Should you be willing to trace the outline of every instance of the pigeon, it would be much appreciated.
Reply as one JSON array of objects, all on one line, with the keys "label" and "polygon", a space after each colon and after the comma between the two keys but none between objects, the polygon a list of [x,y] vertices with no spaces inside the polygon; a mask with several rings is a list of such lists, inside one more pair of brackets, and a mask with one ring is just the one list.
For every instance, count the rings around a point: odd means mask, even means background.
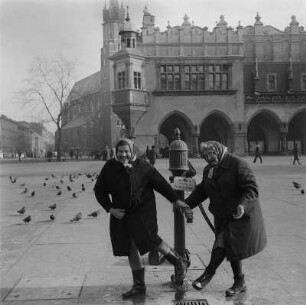
[{"label": "pigeon", "polygon": [[89,214],[87,215],[91,217],[96,217],[100,214],[101,210],[98,210],[93,212]]},{"label": "pigeon", "polygon": [[305,193],[304,189],[301,189],[301,194],[304,194]]},{"label": "pigeon", "polygon": [[60,183],[64,183],[64,182],[61,178]]},{"label": "pigeon", "polygon": [[62,194],[62,193],[61,189],[60,191],[58,191],[56,195],[58,195],[58,196]]},{"label": "pigeon", "polygon": [[30,215],[26,217],[22,220],[26,223],[29,223],[31,220],[31,216]]},{"label": "pigeon", "polygon": [[60,186],[56,185],[55,188],[59,190],[60,188],[61,190]]},{"label": "pigeon", "polygon": [[31,193],[32,198],[34,195],[35,197],[35,193],[34,189]]},{"label": "pigeon", "polygon": [[71,222],[75,221],[79,221],[82,217],[82,213],[80,212],[74,216],[70,221]]},{"label": "pigeon", "polygon": [[46,185],[45,181],[43,184],[44,188]]},{"label": "pigeon", "polygon": [[46,177],[45,180],[49,180],[49,177]]},{"label": "pigeon", "polygon": [[20,184],[21,187],[24,187],[25,185],[25,183]]},{"label": "pigeon", "polygon": [[82,185],[82,191],[85,191],[86,189],[83,183]]},{"label": "pigeon", "polygon": [[22,193],[23,194],[27,193],[28,191],[28,189],[26,187]]},{"label": "pigeon", "polygon": [[72,195],[75,199],[76,197],[77,199],[78,195],[77,193],[73,193]]},{"label": "pigeon", "polygon": [[11,183],[16,183],[17,179],[18,178],[13,178],[11,181]]},{"label": "pigeon", "polygon": [[293,181],[293,186],[297,189],[301,188],[301,184],[297,182]]},{"label": "pigeon", "polygon": [[52,210],[55,210],[57,205],[56,204],[56,203],[53,204],[48,207]]},{"label": "pigeon", "polygon": [[24,214],[26,210],[24,206],[19,210],[17,212],[20,214]]},{"label": "pigeon", "polygon": [[51,174],[51,177],[55,178],[55,175],[53,174]]},{"label": "pigeon", "polygon": [[71,187],[69,186],[67,186],[67,190],[70,191],[71,191]]},{"label": "pigeon", "polygon": [[50,220],[55,220],[55,217],[53,213],[49,216]]}]

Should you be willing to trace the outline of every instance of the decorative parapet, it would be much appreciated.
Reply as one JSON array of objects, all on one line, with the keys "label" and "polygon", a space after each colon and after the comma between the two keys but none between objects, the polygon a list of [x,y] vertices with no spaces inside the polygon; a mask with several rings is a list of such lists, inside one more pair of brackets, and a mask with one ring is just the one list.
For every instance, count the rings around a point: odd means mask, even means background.
[{"label": "decorative parapet", "polygon": [[306,103],[306,92],[304,93],[298,93],[278,94],[270,94],[272,93],[266,94],[262,93],[264,94],[259,93],[255,94],[245,94],[245,104],[266,104],[287,103]]}]

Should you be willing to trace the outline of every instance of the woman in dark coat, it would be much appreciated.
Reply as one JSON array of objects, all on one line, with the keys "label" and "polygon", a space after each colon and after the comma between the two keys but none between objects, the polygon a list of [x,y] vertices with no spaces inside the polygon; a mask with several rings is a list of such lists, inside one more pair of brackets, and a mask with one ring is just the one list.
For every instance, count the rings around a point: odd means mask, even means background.
[{"label": "woman in dark coat", "polygon": [[242,159],[234,155],[227,152],[227,148],[218,142],[214,141],[201,143],[200,148],[202,155],[208,164],[204,169],[202,182],[196,186],[196,188],[185,201],[192,208],[194,208],[206,199],[210,199],[209,210],[214,215],[215,231],[215,240],[211,255],[211,260],[204,273],[193,282],[193,287],[198,290],[202,289],[209,283],[219,266],[226,257],[230,262],[234,276],[234,285],[226,291],[226,296],[232,296],[237,294],[246,290],[241,261],[258,253],[264,248],[267,242],[263,218],[258,198],[258,187],[253,173],[248,164]]},{"label": "woman in dark coat", "polygon": [[132,271],[134,284],[132,289],[122,295],[125,298],[145,294],[146,288],[144,280],[144,269],[140,255],[155,250],[161,252],[167,260],[175,266],[175,276],[178,282],[182,282],[186,274],[187,266],[185,260],[166,244],[157,233],[158,231],[156,205],[154,191],[157,191],[170,201],[184,206],[185,204],[179,200],[177,195],[170,185],[156,169],[148,164],[145,160],[137,158],[133,141],[129,139],[122,139],[117,144],[115,149],[117,157],[106,162],[99,175],[96,184],[94,188],[96,199],[105,210],[111,214],[110,219],[110,234],[114,256],[128,256],[129,261]]}]

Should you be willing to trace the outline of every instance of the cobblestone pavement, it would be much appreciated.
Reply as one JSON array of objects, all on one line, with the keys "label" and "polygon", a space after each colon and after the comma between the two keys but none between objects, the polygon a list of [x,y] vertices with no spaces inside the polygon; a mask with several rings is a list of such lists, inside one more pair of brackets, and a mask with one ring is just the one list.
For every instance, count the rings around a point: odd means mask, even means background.
[{"label": "cobblestone pavement", "polygon": [[[108,215],[103,211],[96,219],[86,215],[99,208],[92,191],[94,183],[89,175],[98,173],[104,162],[99,161],[43,162],[0,162],[1,220],[1,299],[3,304],[51,305],[56,304],[166,304],[175,304],[183,301],[187,304],[266,305],[270,304],[285,305],[289,304],[300,305],[305,304],[306,290],[306,196],[293,187],[292,181],[297,181],[306,189],[306,165],[292,165],[292,157],[270,157],[263,156],[263,164],[253,164],[251,156],[246,158],[255,172],[260,189],[260,200],[265,220],[268,237],[268,244],[265,250],[258,255],[244,261],[243,265],[248,288],[247,292],[231,299],[225,298],[225,290],[232,285],[233,281],[229,263],[224,261],[213,279],[206,289],[200,292],[194,290],[190,287],[186,293],[179,293],[168,284],[173,270],[172,266],[165,263],[159,266],[150,266],[145,255],[147,292],[145,297],[126,301],[122,301],[121,294],[131,286],[131,275],[126,258],[113,257],[109,238],[108,223]],[[189,283],[202,273],[210,257],[210,251],[214,238],[199,210],[195,209],[194,222],[186,225],[186,247],[191,253],[191,265],[186,276]],[[170,204],[157,194],[159,233],[169,244],[173,245],[174,233],[173,212]],[[190,160],[197,170],[196,181],[200,181],[204,162],[198,158]],[[157,167],[165,177],[169,178],[168,161],[163,159],[157,162]],[[70,221],[78,212],[82,212],[82,219],[76,223]],[[50,219],[51,210],[49,206],[56,203],[56,208],[53,212],[55,219]],[[23,205],[27,211],[22,215],[17,212]],[[23,219],[31,214],[31,222],[25,224]],[[15,183],[11,183],[9,176],[18,178]],[[25,187],[29,191],[24,194]],[[68,191],[67,185],[73,190]],[[84,183],[85,190],[81,191]],[[33,190],[35,195],[31,196]]]}]

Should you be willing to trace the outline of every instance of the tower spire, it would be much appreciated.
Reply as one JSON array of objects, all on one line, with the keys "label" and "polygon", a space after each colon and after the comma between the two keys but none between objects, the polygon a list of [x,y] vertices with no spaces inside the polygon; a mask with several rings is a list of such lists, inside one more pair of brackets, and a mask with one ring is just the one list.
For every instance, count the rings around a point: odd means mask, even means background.
[{"label": "tower spire", "polygon": [[129,8],[127,5],[126,9],[127,7],[127,13],[125,21],[126,19],[126,22],[128,22],[130,21],[129,12]]}]

